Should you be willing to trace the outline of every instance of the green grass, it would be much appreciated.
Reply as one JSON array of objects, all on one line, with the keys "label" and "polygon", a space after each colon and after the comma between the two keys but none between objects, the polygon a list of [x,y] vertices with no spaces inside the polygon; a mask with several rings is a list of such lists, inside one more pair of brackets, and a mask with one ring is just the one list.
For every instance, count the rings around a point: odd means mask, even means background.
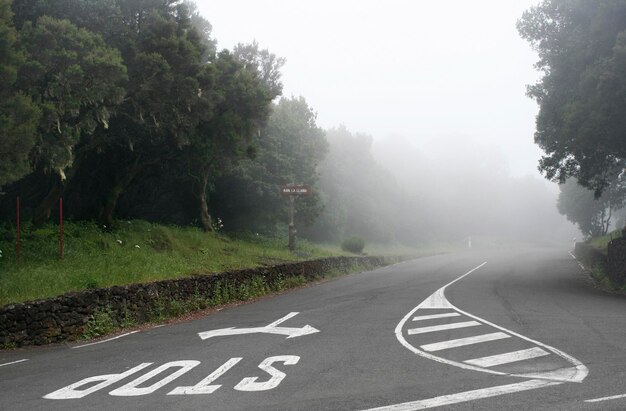
[{"label": "green grass", "polygon": [[591,275],[598,286],[602,289],[609,291],[626,292],[626,285],[619,285],[615,283],[610,279],[606,273],[604,268],[600,265],[595,265],[591,270]]},{"label": "green grass", "polygon": [[196,228],[188,227],[165,226],[136,220],[132,221],[119,221],[112,230],[89,222],[65,222],[64,227],[64,259],[59,259],[58,226],[51,224],[37,230],[28,225],[22,229],[20,262],[16,262],[15,232],[13,226],[0,227],[0,306],[12,303],[56,296],[65,292],[183,277],[193,274],[210,273],[341,254],[332,250],[319,248],[303,241],[299,241],[297,253],[288,252],[286,238],[270,238],[253,235],[242,235],[231,237],[217,233],[205,233]]},{"label": "green grass", "polygon": [[588,243],[592,246],[599,249],[606,250],[609,242],[614,239],[619,238],[622,236],[621,228],[612,232],[604,236],[597,237],[590,240]]}]

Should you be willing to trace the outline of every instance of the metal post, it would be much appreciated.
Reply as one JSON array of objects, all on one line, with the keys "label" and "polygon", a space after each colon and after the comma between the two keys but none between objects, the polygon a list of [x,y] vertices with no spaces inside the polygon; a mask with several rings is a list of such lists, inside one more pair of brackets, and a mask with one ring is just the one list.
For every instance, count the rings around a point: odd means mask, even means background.
[{"label": "metal post", "polygon": [[20,259],[20,201],[19,196],[17,196],[16,201],[16,212],[17,232],[17,261],[21,260]]},{"label": "metal post", "polygon": [[60,207],[59,211],[60,237],[60,258],[62,261],[63,257],[63,204],[62,197],[60,197],[59,207]]},{"label": "metal post", "polygon": [[290,194],[289,199],[289,227],[288,231],[289,239],[289,250],[294,251],[296,247],[296,232],[294,220],[295,208],[294,204],[295,202],[295,196]]}]

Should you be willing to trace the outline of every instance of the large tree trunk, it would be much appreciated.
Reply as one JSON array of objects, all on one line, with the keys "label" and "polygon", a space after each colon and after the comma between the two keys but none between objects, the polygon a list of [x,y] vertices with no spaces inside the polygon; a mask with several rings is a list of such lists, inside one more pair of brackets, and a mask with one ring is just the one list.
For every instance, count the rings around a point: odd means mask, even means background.
[{"label": "large tree trunk", "polygon": [[130,168],[129,168],[118,178],[109,192],[105,200],[104,207],[100,215],[100,221],[110,227],[113,222],[113,215],[118,201],[120,197],[135,178],[141,169],[140,158],[137,158]]},{"label": "large tree trunk", "polygon": [[41,227],[44,223],[48,221],[50,217],[52,209],[58,201],[63,191],[64,185],[62,180],[60,176],[54,181],[54,182],[48,193],[36,208],[33,213],[33,217],[32,222],[35,227]]},{"label": "large tree trunk", "polygon": [[213,231],[212,220],[208,207],[207,198],[207,189],[209,177],[209,171],[207,167],[201,171],[199,178],[192,184],[194,192],[193,194],[197,201],[198,209],[203,230],[207,232]]}]

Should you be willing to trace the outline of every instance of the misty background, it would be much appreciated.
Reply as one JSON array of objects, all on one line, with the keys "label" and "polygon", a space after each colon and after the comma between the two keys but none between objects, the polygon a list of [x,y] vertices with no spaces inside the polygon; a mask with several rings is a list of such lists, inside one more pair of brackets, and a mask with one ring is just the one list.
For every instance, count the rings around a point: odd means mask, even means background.
[{"label": "misty background", "polygon": [[[336,243],[354,235],[373,243],[427,244],[431,243],[496,244],[512,240],[565,242],[604,234],[625,222],[623,186],[616,184],[599,199],[589,190],[570,181],[560,186],[545,179],[537,169],[543,152],[534,142],[538,104],[525,94],[528,86],[545,80],[535,66],[540,56],[529,45],[543,34],[517,28],[523,13],[542,3],[536,0],[423,2],[234,0],[230,1],[124,0],[101,2],[94,0],[3,0],[0,22],[6,29],[7,73],[13,73],[2,94],[10,121],[0,138],[8,150],[0,171],[0,216],[7,222],[15,220],[16,197],[21,197],[22,217],[36,227],[55,222],[62,196],[65,218],[93,222],[108,228],[122,220],[136,219],[201,227],[206,231],[272,235],[285,234],[289,201],[278,192],[282,184],[297,183],[311,185],[314,195],[296,199],[298,235],[315,241]],[[599,10],[580,6],[592,16]]]},{"label": "misty background", "polygon": [[[199,11],[210,20],[219,48],[254,41],[287,59],[283,71],[284,95],[304,96],[317,115],[317,124],[328,131],[330,155],[322,164],[320,186],[325,195],[326,209],[321,220],[305,233],[319,239],[323,230],[335,231],[333,239],[354,233],[380,241],[393,240],[419,242],[451,240],[462,241],[473,234],[570,241],[582,234],[557,211],[558,185],[546,181],[536,169],[541,150],[532,142],[538,105],[525,95],[526,85],[535,83],[540,76],[533,66],[539,57],[515,29],[521,14],[539,1],[421,2],[395,1],[324,1],[308,2],[235,0],[227,2],[198,2]],[[341,159],[353,166],[341,182],[332,163]],[[331,213],[344,213],[348,220],[339,233]],[[362,219],[369,223],[360,227]]]}]

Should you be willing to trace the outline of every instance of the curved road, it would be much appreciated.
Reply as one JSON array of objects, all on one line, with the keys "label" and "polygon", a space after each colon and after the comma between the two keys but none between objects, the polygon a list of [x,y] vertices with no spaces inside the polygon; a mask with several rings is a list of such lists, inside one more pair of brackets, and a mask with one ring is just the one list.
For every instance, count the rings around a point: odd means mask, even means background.
[{"label": "curved road", "polygon": [[527,248],[519,249],[482,250],[423,258],[347,277],[224,310],[198,320],[156,328],[89,345],[80,344],[0,352],[0,410],[110,410],[114,409],[187,410],[415,410],[419,409],[538,410],[626,410],[626,297],[596,291],[577,263],[565,249]]}]

